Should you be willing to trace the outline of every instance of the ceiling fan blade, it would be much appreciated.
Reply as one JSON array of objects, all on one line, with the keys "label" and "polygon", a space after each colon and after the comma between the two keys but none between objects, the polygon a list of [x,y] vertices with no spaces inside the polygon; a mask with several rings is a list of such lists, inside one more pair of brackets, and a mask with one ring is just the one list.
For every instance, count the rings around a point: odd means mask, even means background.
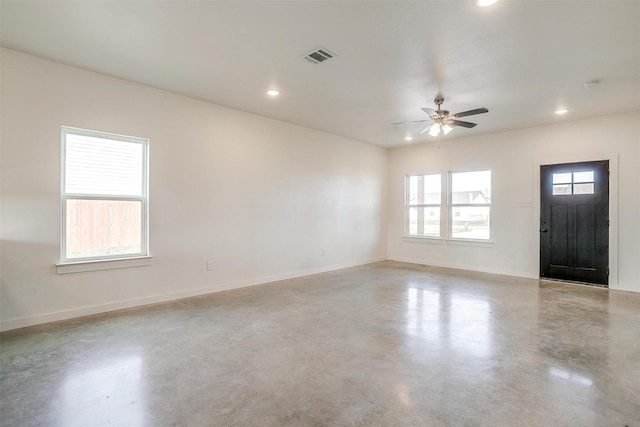
[{"label": "ceiling fan blade", "polygon": [[426,127],[419,132],[418,133],[418,134],[422,134],[428,131],[430,127],[431,126],[428,126]]},{"label": "ceiling fan blade", "polygon": [[450,120],[446,123],[452,126],[459,126],[467,128],[472,128],[478,125],[476,124],[478,123],[473,123],[464,121],[456,120]]},{"label": "ceiling fan blade", "polygon": [[426,113],[433,119],[435,120],[435,119],[439,118],[439,115],[437,111],[430,108],[422,108],[421,110]]},{"label": "ceiling fan blade", "polygon": [[459,118],[467,116],[479,114],[486,113],[489,111],[488,109],[483,107],[484,108],[479,108],[471,110],[461,112],[451,115],[451,117]]},{"label": "ceiling fan blade", "polygon": [[420,123],[424,122],[431,121],[430,119],[425,119],[423,120],[406,121],[402,122],[392,123],[392,125],[399,125],[409,123]]}]

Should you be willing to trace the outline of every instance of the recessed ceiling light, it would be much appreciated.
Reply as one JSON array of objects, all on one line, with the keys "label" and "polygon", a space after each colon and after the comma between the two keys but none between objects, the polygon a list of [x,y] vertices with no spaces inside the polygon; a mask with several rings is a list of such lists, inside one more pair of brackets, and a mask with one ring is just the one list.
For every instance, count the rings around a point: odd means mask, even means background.
[{"label": "recessed ceiling light", "polygon": [[408,136],[404,138],[406,142],[407,141],[412,141],[413,138],[410,136]]},{"label": "recessed ceiling light", "polygon": [[557,109],[555,112],[556,115],[562,115],[567,113],[568,111],[567,109],[561,108],[562,109]]},{"label": "recessed ceiling light", "polygon": [[269,90],[268,89],[267,93],[269,96],[274,97],[278,96],[281,93],[277,90],[273,89]]},{"label": "recessed ceiling light", "polygon": [[475,0],[474,2],[476,6],[481,7],[487,7],[497,3],[498,0]]}]

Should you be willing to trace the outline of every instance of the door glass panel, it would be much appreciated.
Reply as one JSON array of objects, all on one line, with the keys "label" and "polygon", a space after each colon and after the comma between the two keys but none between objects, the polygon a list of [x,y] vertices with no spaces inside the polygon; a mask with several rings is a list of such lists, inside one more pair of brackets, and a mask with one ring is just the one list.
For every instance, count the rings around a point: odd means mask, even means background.
[{"label": "door glass panel", "polygon": [[553,185],[553,195],[571,195],[572,193],[571,188],[571,184],[561,184],[559,185]]},{"label": "door glass panel", "polygon": [[579,184],[574,184],[574,194],[594,194],[594,183],[581,183]]},{"label": "door glass panel", "polygon": [[594,172],[592,171],[587,171],[583,172],[575,172],[574,175],[574,183],[579,183],[594,182]]},{"label": "door glass panel", "polygon": [[558,184],[571,183],[571,173],[554,173],[553,176],[553,184]]}]

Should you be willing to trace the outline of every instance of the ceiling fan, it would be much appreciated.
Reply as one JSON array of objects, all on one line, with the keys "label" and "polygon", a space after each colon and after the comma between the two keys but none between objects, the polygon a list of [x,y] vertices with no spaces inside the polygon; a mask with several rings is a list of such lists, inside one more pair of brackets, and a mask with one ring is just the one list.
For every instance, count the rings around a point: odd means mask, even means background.
[{"label": "ceiling fan", "polygon": [[442,132],[445,136],[453,129],[452,126],[459,126],[469,128],[475,127],[477,123],[458,120],[459,118],[478,114],[487,113],[489,110],[483,107],[452,114],[450,114],[448,110],[441,110],[440,108],[444,101],[443,96],[439,95],[434,99],[434,101],[437,107],[437,111],[430,108],[422,108],[422,110],[430,116],[430,119],[410,121],[395,123],[391,125],[396,125],[408,123],[419,123],[431,121],[434,122],[427,126],[418,133],[421,134],[428,131],[429,135],[433,136],[437,136]]}]

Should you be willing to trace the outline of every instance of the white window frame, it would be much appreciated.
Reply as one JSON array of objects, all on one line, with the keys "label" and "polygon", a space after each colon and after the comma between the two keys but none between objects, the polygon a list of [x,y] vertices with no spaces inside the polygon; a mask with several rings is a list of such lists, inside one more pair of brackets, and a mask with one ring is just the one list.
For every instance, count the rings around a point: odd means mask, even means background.
[{"label": "white window frame", "polygon": [[[144,258],[149,256],[148,208],[149,202],[148,192],[149,158],[149,139],[136,137],[64,126],[61,130],[62,147],[61,164],[61,229],[60,262],[58,266],[58,273],[71,272],[75,271],[61,271],[61,267],[67,265],[99,261],[99,262],[115,260],[119,261]],[[66,194],[66,141],[69,134],[93,137],[137,144],[141,144],[143,148],[142,161],[142,189],[141,196],[104,195],[92,194]],[[139,201],[141,205],[141,249],[138,253],[75,258],[66,258],[66,210],[67,200],[73,199],[92,200]],[[114,268],[112,265],[94,269]],[[86,269],[76,271],[89,271],[94,268]],[[147,265],[142,262],[135,265]],[[131,266],[125,264],[121,266]]]},{"label": "white window frame", "polygon": [[[493,176],[492,170],[489,168],[482,168],[484,169],[462,170],[452,170],[448,172],[447,188],[448,230],[447,229],[448,236],[448,240],[455,241],[486,242],[491,242],[492,228],[491,202],[484,204],[475,204],[471,203],[459,204],[461,203],[453,204],[453,187],[452,183],[454,174],[468,173],[473,172],[483,172],[488,171],[491,175],[490,185],[492,186]],[[453,237],[454,208],[458,208],[461,207],[489,207],[489,238],[467,238]]]},{"label": "white window frame", "polygon": [[[427,239],[438,240],[442,239],[443,218],[442,211],[442,206],[443,190],[442,192],[443,181],[441,173],[415,173],[405,175],[405,223],[404,236],[410,238]],[[440,203],[436,204],[435,203],[423,204],[410,204],[410,181],[411,177],[416,177],[416,176],[420,177],[429,176],[439,176],[441,185],[440,192]],[[416,235],[410,234],[410,208],[428,208],[430,207],[438,207],[440,211],[439,220],[439,231],[437,236],[429,235]]]}]

